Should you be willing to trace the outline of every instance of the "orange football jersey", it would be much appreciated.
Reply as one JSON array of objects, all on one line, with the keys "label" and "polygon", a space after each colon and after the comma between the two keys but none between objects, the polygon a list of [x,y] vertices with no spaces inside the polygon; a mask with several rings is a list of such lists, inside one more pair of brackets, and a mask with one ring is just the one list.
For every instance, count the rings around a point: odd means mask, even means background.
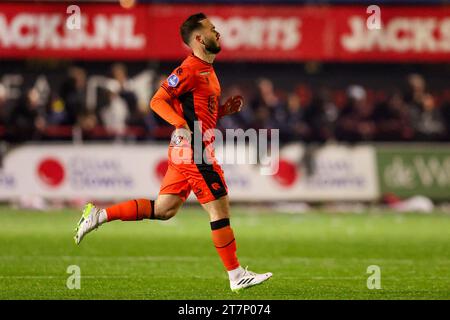
[{"label": "orange football jersey", "polygon": [[192,54],[184,60],[180,66],[175,69],[163,84],[162,86],[174,100],[173,105],[177,113],[185,119],[192,132],[194,132],[194,121],[201,121],[202,125],[201,130],[202,134],[209,129],[215,129],[218,117],[219,100],[221,93],[220,85],[212,64],[206,62]]}]

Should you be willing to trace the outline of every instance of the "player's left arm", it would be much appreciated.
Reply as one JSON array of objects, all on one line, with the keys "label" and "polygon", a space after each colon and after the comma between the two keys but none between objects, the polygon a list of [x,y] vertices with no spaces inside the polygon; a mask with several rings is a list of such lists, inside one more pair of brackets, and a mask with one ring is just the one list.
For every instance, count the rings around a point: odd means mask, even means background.
[{"label": "player's left arm", "polygon": [[241,110],[244,103],[243,97],[239,95],[235,96],[233,96],[228,99],[227,100],[223,105],[219,107],[219,111],[218,116],[220,118],[224,116],[230,115],[240,111]]}]

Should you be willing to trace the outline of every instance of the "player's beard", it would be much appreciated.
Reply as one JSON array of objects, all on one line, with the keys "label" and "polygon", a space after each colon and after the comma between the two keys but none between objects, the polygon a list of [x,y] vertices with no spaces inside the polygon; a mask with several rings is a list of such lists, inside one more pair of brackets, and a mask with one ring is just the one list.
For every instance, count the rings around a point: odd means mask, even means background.
[{"label": "player's beard", "polygon": [[216,54],[220,52],[221,50],[221,49],[220,45],[212,40],[207,40],[209,41],[205,43],[205,48],[209,53]]}]

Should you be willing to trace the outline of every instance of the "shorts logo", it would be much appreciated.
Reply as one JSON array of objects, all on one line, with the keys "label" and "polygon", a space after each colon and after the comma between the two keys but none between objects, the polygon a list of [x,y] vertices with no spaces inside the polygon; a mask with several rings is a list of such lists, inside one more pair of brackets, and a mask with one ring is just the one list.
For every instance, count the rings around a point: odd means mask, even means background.
[{"label": "shorts logo", "polygon": [[200,196],[202,193],[202,189],[197,187],[197,188],[194,189],[194,193],[196,196]]},{"label": "shorts logo", "polygon": [[219,183],[215,182],[211,184],[211,187],[216,191],[220,189],[221,187]]},{"label": "shorts logo", "polygon": [[169,86],[174,87],[176,87],[178,85],[179,81],[179,79],[177,75],[173,74],[167,79],[167,81]]}]

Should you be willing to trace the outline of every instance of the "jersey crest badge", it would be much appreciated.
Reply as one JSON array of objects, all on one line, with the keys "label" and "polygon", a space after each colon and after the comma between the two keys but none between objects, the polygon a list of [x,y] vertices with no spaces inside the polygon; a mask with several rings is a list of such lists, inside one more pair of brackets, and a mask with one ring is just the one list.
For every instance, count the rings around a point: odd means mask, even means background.
[{"label": "jersey crest badge", "polygon": [[179,81],[179,79],[177,75],[173,74],[167,79],[167,81],[169,86],[172,87],[176,87],[178,85]]}]

